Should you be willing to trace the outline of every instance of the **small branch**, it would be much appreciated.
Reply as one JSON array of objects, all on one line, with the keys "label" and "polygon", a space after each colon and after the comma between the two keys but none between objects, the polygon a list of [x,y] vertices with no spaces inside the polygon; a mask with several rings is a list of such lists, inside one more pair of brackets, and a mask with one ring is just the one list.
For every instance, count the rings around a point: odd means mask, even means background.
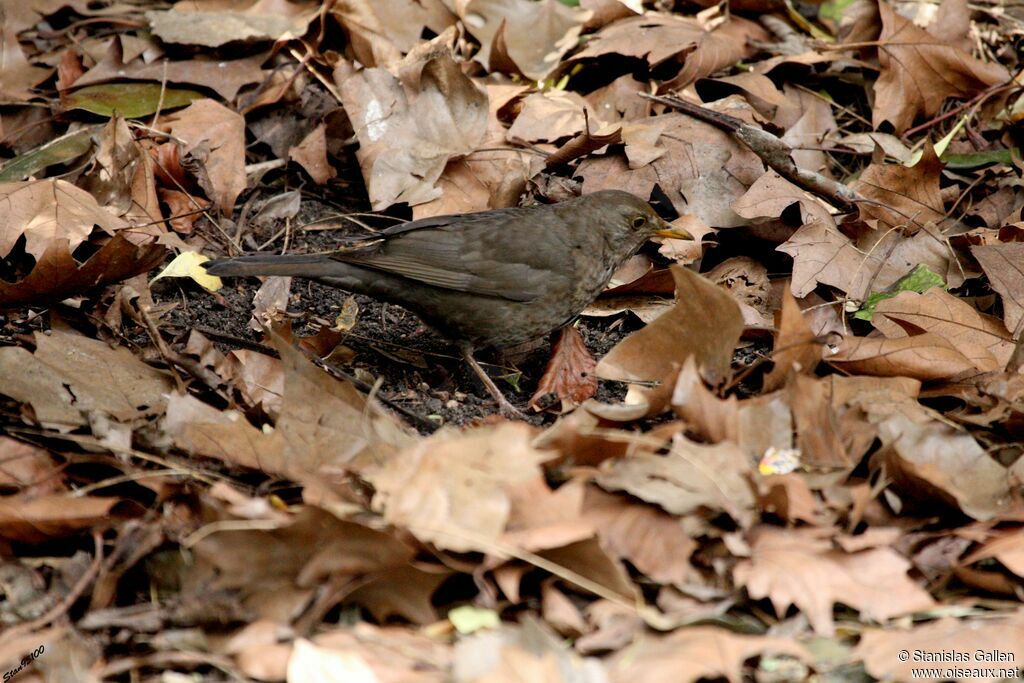
[{"label": "small branch", "polygon": [[857,201],[863,201],[862,197],[848,186],[814,172],[798,167],[792,157],[792,148],[774,135],[734,117],[714,111],[673,96],[659,96],[640,93],[640,96],[678,110],[730,133],[744,143],[770,167],[781,176],[799,187],[824,199],[844,213],[855,212]]}]

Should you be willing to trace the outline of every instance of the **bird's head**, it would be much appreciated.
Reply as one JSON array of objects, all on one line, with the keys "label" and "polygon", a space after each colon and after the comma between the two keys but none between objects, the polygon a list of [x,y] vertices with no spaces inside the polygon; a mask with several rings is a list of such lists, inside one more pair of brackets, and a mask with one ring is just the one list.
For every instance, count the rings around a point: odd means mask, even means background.
[{"label": "bird's head", "polygon": [[617,190],[603,190],[585,196],[581,199],[600,216],[600,222],[609,232],[608,236],[609,242],[628,245],[628,251],[633,252],[649,239],[654,236],[686,240],[694,240],[693,236],[684,229],[673,226],[662,219],[648,202],[628,192]]}]

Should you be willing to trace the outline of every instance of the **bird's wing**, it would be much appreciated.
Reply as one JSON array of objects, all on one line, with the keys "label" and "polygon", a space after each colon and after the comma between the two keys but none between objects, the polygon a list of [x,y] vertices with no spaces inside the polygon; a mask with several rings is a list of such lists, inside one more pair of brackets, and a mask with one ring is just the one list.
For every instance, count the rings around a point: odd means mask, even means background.
[{"label": "bird's wing", "polygon": [[[531,301],[560,283],[554,281],[563,277],[552,271],[552,255],[541,249],[523,249],[521,237],[517,238],[516,231],[527,224],[530,212],[519,209],[507,209],[462,216],[432,217],[396,226],[381,233],[369,249],[344,250],[331,256],[335,259],[398,275],[440,288],[519,301]],[[566,254],[560,254],[562,259],[570,257]]]}]

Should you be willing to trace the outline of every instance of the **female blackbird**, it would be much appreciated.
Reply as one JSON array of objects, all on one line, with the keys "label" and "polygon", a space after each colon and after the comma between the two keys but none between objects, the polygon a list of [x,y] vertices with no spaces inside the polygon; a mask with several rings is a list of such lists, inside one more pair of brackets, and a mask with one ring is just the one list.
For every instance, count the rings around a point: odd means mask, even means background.
[{"label": "female blackbird", "polygon": [[572,321],[605,287],[616,269],[654,235],[689,240],[693,236],[664,222],[647,202],[624,191],[606,190],[555,204],[490,210],[466,214],[432,217],[397,225],[375,235],[350,241],[337,251],[317,254],[253,255],[210,261],[204,264],[209,273],[219,276],[277,275],[302,277],[402,305],[456,344],[505,414],[519,414],[474,359],[473,350],[485,347],[507,347],[537,338]]}]

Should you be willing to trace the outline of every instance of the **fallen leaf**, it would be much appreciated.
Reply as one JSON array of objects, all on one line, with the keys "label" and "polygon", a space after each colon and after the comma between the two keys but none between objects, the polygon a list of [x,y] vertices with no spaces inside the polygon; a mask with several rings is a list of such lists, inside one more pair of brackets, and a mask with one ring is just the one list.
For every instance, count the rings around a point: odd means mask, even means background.
[{"label": "fallen leaf", "polygon": [[[659,157],[641,166],[634,167],[622,154],[586,157],[578,167],[575,175],[583,180],[586,193],[608,188],[625,190],[644,198],[649,198],[657,185],[665,194],[678,214],[692,214],[712,228],[735,227],[749,222],[730,209],[731,203],[745,193],[764,172],[764,163],[750,149],[738,142],[730,135],[710,125],[676,112],[633,122],[636,136],[644,129],[658,133],[658,144],[666,149]],[[736,96],[710,104],[711,109],[742,118],[751,116],[752,109]]]},{"label": "fallen leaf", "polygon": [[317,4],[306,1],[293,3],[267,2],[257,2],[237,11],[217,9],[211,11],[197,10],[189,6],[177,6],[167,11],[147,11],[145,15],[153,34],[165,42],[208,47],[218,47],[234,41],[275,41],[289,35],[295,37],[303,35],[310,21],[320,13]]},{"label": "fallen leaf", "polygon": [[713,30],[707,30],[696,18],[651,12],[640,16],[627,18],[613,23],[600,30],[587,44],[583,50],[572,56],[571,63],[608,54],[614,54],[645,59],[653,67],[682,56],[682,69],[675,77],[662,85],[663,89],[681,90],[696,80],[753,55],[747,40],[768,40],[768,34],[759,25],[734,15]]},{"label": "fallen leaf", "polygon": [[904,292],[878,303],[872,321],[873,325],[888,338],[899,338],[907,336],[907,328],[935,334],[946,341],[966,358],[982,373],[1005,368],[1015,348],[1009,334],[998,319],[981,313],[965,301],[939,288],[931,288],[924,293]]},{"label": "fallen leaf", "polygon": [[184,251],[177,256],[151,280],[151,284],[162,278],[169,277],[179,278],[184,277],[190,278],[206,290],[210,292],[215,292],[223,287],[221,278],[208,274],[201,264],[211,260],[207,256],[195,251]]},{"label": "fallen leaf", "polygon": [[714,512],[726,512],[744,527],[752,522],[754,497],[749,478],[753,463],[734,443],[724,442],[714,445],[704,445],[693,442],[680,435],[673,440],[672,450],[666,455],[639,455],[604,463],[596,480],[603,488],[625,491],[643,500],[658,505],[671,514],[686,515],[705,509]]},{"label": "fallen leaf", "polygon": [[[954,619],[949,617],[907,628],[867,628],[852,655],[859,661],[863,661],[866,671],[872,676],[881,680],[915,680],[940,681],[952,678],[994,682],[1016,677],[1020,662],[1024,659],[1024,617],[1019,610],[1009,612],[988,614],[979,618]],[[945,675],[952,669],[976,672],[969,675]],[[986,673],[986,669],[1006,669],[1009,674]]]},{"label": "fallen leaf", "polygon": [[309,496],[322,487],[328,488],[344,479],[345,473],[387,456],[396,448],[408,444],[409,434],[396,419],[370,402],[348,382],[334,378],[307,360],[303,354],[278,338],[276,343],[285,373],[284,394],[281,402],[280,415],[273,430],[256,428],[236,411],[217,409],[189,395],[171,394],[163,427],[181,449],[304,482]]},{"label": "fallen leaf", "polygon": [[281,361],[269,355],[246,349],[236,349],[228,353],[223,362],[217,369],[219,374],[227,380],[231,380],[249,405],[261,407],[272,419],[279,415],[283,399],[285,379]]},{"label": "fallen leaf", "polygon": [[172,382],[169,376],[145,364],[124,347],[111,348],[104,342],[62,329],[52,329],[49,335],[39,334],[35,335],[36,351],[32,353],[21,347],[0,347],[0,392],[30,406],[36,422],[47,428],[65,432],[86,424],[94,414],[108,416],[121,423],[158,414],[163,411]]},{"label": "fallen leaf", "polygon": [[799,305],[787,286],[783,294],[783,303],[779,318],[779,329],[775,342],[772,355],[774,366],[765,377],[763,391],[769,392],[783,385],[791,371],[798,374],[813,374],[822,357],[823,345],[804,317]]},{"label": "fallen leaf", "polygon": [[520,72],[530,80],[542,80],[557,67],[562,56],[576,45],[584,24],[591,13],[555,0],[543,0],[536,2],[525,0],[463,0],[455,4],[456,10],[466,29],[480,44],[481,48],[474,58],[486,66],[490,64],[498,34],[502,36],[502,51]]},{"label": "fallen leaf", "polygon": [[900,495],[912,500],[920,500],[931,506],[940,500],[958,507],[963,513],[981,521],[997,518],[1013,506],[1007,469],[994,460],[984,448],[969,434],[936,422],[922,423],[896,413],[878,424],[878,432],[884,448],[872,457],[874,466],[882,467]]},{"label": "fallen leaf", "polygon": [[666,377],[674,364],[681,364],[687,357],[694,356],[703,373],[713,378],[724,378],[730,367],[732,352],[744,327],[738,305],[729,294],[699,275],[680,266],[670,266],[676,285],[676,304],[672,309],[641,330],[631,335],[617,345],[599,362],[595,371],[597,375],[606,379],[629,380],[661,380]]},{"label": "fallen leaf", "polygon": [[476,551],[500,554],[495,542],[505,530],[511,510],[509,488],[542,476],[538,465],[554,455],[536,450],[530,444],[533,434],[532,428],[522,423],[506,423],[494,427],[477,429],[461,434],[442,432],[422,441],[375,469],[364,474],[375,486],[374,505],[389,523],[409,529],[420,539],[457,552]]},{"label": "fallen leaf", "polygon": [[791,205],[799,203],[804,223],[818,221],[830,226],[835,225],[829,209],[822,201],[783,178],[773,170],[769,169],[740,197],[732,203],[732,209],[739,215],[747,219],[762,218],[777,218]]},{"label": "fallen leaf", "polygon": [[[578,93],[554,90],[530,94],[522,102],[522,109],[509,129],[507,135],[509,140],[532,142],[554,141],[572,136],[585,130],[586,124],[584,113],[587,103]],[[592,121],[590,125],[599,128],[603,123],[599,119]]]},{"label": "fallen leaf", "polygon": [[780,139],[792,148],[792,158],[799,168],[830,177],[829,164],[826,154],[818,148],[825,146],[828,136],[838,129],[829,101],[817,94],[786,84],[783,103],[773,119],[774,124],[786,130]]},{"label": "fallen leaf", "polygon": [[686,425],[688,430],[712,443],[739,439],[739,403],[735,395],[724,398],[720,398],[706,387],[693,356],[685,360],[672,389],[670,404],[673,411]]},{"label": "fallen leaf", "polygon": [[287,667],[286,680],[290,683],[313,680],[328,682],[333,681],[347,681],[353,683],[379,683],[379,679],[360,654],[356,651],[332,650],[318,647],[307,640],[299,638],[295,641]]},{"label": "fallen leaf", "polygon": [[23,101],[31,99],[34,95],[32,89],[38,84],[46,80],[52,72],[51,68],[33,66],[26,57],[19,42],[14,26],[5,20],[8,8],[4,7],[4,16],[0,16],[0,85],[0,97],[6,100]]},{"label": "fallen leaf", "polygon": [[542,167],[543,160],[531,150],[509,148],[506,142],[506,129],[499,119],[499,110],[510,100],[527,90],[527,85],[486,84],[489,99],[487,131],[477,150],[449,161],[437,182],[441,195],[433,200],[413,207],[413,218],[417,220],[428,216],[457,214],[494,208],[504,208],[516,205],[527,181]]},{"label": "fallen leaf", "polygon": [[851,188],[871,202],[858,202],[857,206],[861,218],[874,227],[883,230],[898,226],[908,234],[912,234],[928,223],[940,223],[945,217],[945,210],[940,191],[940,180],[943,164],[936,155],[932,146],[927,145],[924,157],[911,168],[900,164],[873,163],[862,172],[858,180],[851,184]]},{"label": "fallen leaf", "polygon": [[996,559],[1007,569],[1019,577],[1024,578],[1024,535],[1019,534],[1019,528],[1003,532],[997,532],[993,538],[974,550],[960,561],[965,566],[992,558]]},{"label": "fallen leaf", "polygon": [[542,397],[552,394],[571,404],[577,405],[595,395],[598,387],[597,378],[594,372],[596,363],[586,347],[579,333],[572,324],[561,329],[558,340],[553,344],[551,356],[529,405],[536,410],[540,410],[537,404]]},{"label": "fallen leaf", "polygon": [[418,45],[425,27],[439,36],[457,19],[441,0],[343,0],[334,4],[329,11],[338,21],[344,30],[357,60],[366,67],[385,67],[400,60],[403,54],[408,52]]},{"label": "fallen leaf", "polygon": [[330,179],[336,177],[337,173],[327,160],[327,147],[326,128],[325,124],[320,124],[303,139],[300,143],[289,150],[289,158],[299,163],[315,182],[320,185],[327,183]]},{"label": "fallen leaf", "polygon": [[871,291],[883,291],[922,264],[938,275],[952,288],[962,284],[964,277],[957,264],[950,256],[950,248],[944,237],[925,227],[909,238],[896,231],[870,231],[872,234],[855,243],[836,228],[833,222],[814,219],[804,225],[777,249],[794,257],[791,291],[798,298],[806,297],[818,284],[830,285],[846,293],[852,300],[863,301]]},{"label": "fallen leaf", "polygon": [[943,337],[933,333],[928,333],[892,339],[875,337],[845,337],[833,354],[826,354],[825,360],[847,372],[884,377],[906,376],[925,381],[975,374],[979,372],[974,363]]},{"label": "fallen leaf", "polygon": [[357,154],[373,208],[379,210],[401,201],[414,205],[436,199],[441,192],[435,185],[450,159],[473,152],[483,140],[487,127],[487,97],[461,70],[450,53],[439,47],[432,53],[421,49],[408,55],[396,68],[396,75],[382,68],[372,68],[355,71],[345,63],[335,73],[345,108],[353,123],[360,145]]},{"label": "fallen leaf", "polygon": [[655,582],[683,586],[693,579],[697,569],[690,563],[690,557],[699,545],[688,536],[681,520],[652,506],[639,504],[626,497],[608,494],[590,485],[587,489],[581,516],[593,523],[603,547],[616,557],[626,560]]},{"label": "fallen leaf", "polygon": [[828,537],[833,533],[828,528],[785,529],[762,526],[751,531],[751,559],[739,561],[733,573],[734,579],[756,599],[769,598],[779,616],[784,615],[789,607],[794,605],[803,612],[817,635],[831,637],[835,631],[832,614],[834,603],[842,603],[860,611],[863,618],[880,621],[933,608],[935,603],[927,592],[906,576],[911,563],[890,548],[875,548],[855,553],[847,553],[834,549]]},{"label": "fallen leaf", "polygon": [[9,283],[0,279],[0,307],[10,307],[27,304],[41,304],[59,301],[98,285],[119,281],[150,270],[162,262],[167,251],[163,245],[150,241],[140,244],[133,243],[127,236],[127,231],[121,231],[108,241],[84,263],[80,264],[72,256],[66,239],[59,239],[50,244],[38,260],[34,269],[20,281]]},{"label": "fallen leaf", "polygon": [[919,116],[934,116],[948,98],[954,97],[967,100],[989,87],[1007,82],[1011,75],[998,63],[980,61],[950,44],[933,36],[896,12],[887,2],[873,0],[859,27],[852,28],[859,33],[847,38],[858,41],[878,41],[877,49],[881,72],[874,86],[875,98],[872,120],[875,129],[888,120],[898,134],[904,133]]},{"label": "fallen leaf", "polygon": [[19,238],[25,236],[25,251],[39,261],[57,240],[66,240],[67,248],[72,253],[91,233],[96,225],[112,236],[118,230],[127,227],[127,223],[101,207],[89,193],[62,179],[4,183],[0,183],[0,203],[4,208],[4,215],[0,222],[0,257],[8,257]]},{"label": "fallen leaf", "polygon": [[61,96],[60,107],[66,111],[81,110],[105,117],[119,115],[129,119],[147,116],[159,111],[167,111],[180,108],[194,102],[203,100],[206,96],[197,90],[175,87],[168,87],[152,82],[133,82],[131,83],[106,83],[82,87]]},{"label": "fallen leaf", "polygon": [[1013,339],[1018,342],[1024,332],[1024,269],[1021,265],[1024,261],[1024,244],[1017,242],[971,247],[971,253],[977,259],[985,273],[989,278],[992,288],[999,293],[1003,303],[1003,320]]},{"label": "fallen leaf", "polygon": [[731,683],[745,681],[743,663],[753,657],[771,654],[782,654],[802,660],[810,659],[809,652],[789,638],[739,634],[710,626],[697,626],[680,629],[668,635],[648,636],[636,647],[621,650],[612,656],[609,663],[612,683],[628,683],[639,681],[646,683],[695,683],[700,680],[724,677]]},{"label": "fallen leaf", "polygon": [[122,513],[132,506],[118,497],[76,496],[68,492],[34,497],[16,495],[0,497],[0,538],[10,541],[34,545],[71,536],[83,531],[116,521],[122,515],[115,515],[115,508],[121,507]]},{"label": "fallen leaf", "polygon": [[247,185],[245,170],[245,121],[239,114],[210,99],[204,99],[193,103],[185,109],[161,118],[161,125],[178,139],[184,141],[184,152],[193,153],[203,145],[208,146],[209,152],[203,163],[213,188],[215,195],[208,198],[215,202],[222,213],[230,214],[237,197]]},{"label": "fallen leaf", "polygon": [[[197,54],[186,60],[163,60],[148,62],[142,58],[124,60],[123,36],[112,41],[109,49],[100,61],[74,82],[76,88],[115,81],[148,81],[198,85],[212,89],[226,101],[232,101],[243,86],[261,82],[266,75],[260,67],[268,56],[264,53],[233,60],[201,59]],[[169,107],[165,103],[161,110],[166,111]]]},{"label": "fallen leaf", "polygon": [[815,378],[804,375],[795,375],[789,389],[790,404],[796,437],[796,446],[801,456],[801,464],[812,471],[851,470],[858,464],[847,452],[836,411],[830,404],[829,385]]}]

